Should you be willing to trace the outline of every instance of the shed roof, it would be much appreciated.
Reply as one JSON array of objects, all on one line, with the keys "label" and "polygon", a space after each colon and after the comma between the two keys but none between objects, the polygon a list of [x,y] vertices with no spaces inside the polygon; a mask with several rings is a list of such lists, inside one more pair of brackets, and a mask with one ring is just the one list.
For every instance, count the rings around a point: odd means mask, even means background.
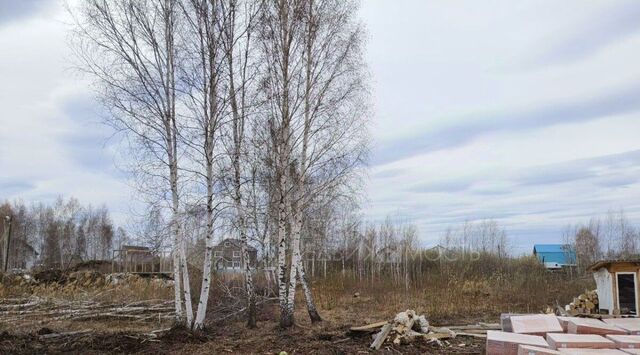
[{"label": "shed roof", "polygon": [[596,262],[587,268],[588,271],[596,271],[599,269],[608,267],[613,264],[619,263],[623,263],[632,264],[640,266],[640,259],[630,259],[626,260],[622,259],[610,259],[608,260],[601,260]]}]

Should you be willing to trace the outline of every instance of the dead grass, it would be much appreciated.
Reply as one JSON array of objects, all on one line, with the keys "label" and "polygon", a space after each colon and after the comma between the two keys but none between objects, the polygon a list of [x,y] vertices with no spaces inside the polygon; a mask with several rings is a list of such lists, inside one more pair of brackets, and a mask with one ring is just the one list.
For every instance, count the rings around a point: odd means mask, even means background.
[{"label": "dead grass", "polygon": [[[349,272],[344,278],[339,272],[326,279],[320,279],[313,283],[313,287],[319,307],[329,312],[344,309],[378,315],[378,319],[388,319],[401,310],[412,309],[428,315],[429,319],[443,323],[467,320],[495,321],[500,313],[511,312],[537,313],[546,311],[547,306],[555,306],[556,300],[562,305],[568,303],[574,297],[588,289],[595,289],[595,284],[591,278],[573,278],[564,273],[552,273],[541,267],[538,263],[527,258],[503,261],[501,266],[493,268],[487,267],[493,260],[482,260],[471,262],[426,269],[419,276],[413,274],[408,289],[403,279],[398,281],[389,276],[359,279]],[[360,296],[354,297],[357,292]]]}]

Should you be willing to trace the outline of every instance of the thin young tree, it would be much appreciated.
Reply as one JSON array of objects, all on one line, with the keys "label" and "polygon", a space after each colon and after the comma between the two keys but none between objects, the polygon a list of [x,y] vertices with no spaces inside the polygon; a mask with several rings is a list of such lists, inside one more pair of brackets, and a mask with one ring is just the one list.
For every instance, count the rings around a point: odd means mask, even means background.
[{"label": "thin young tree", "polygon": [[100,98],[108,112],[107,121],[118,130],[125,133],[138,159],[135,169],[141,191],[162,191],[161,198],[167,202],[172,216],[171,223],[173,238],[174,279],[176,319],[179,323],[193,321],[185,318],[181,289],[181,266],[186,267],[186,261],[181,259],[181,248],[179,219],[180,209],[179,154],[178,139],[182,127],[176,115],[176,73],[177,53],[175,43],[177,23],[177,8],[174,0],[123,1],[87,0],[80,4],[75,28],[76,52],[82,63],[82,69],[95,78],[98,85]]},{"label": "thin young tree", "polygon": [[247,306],[247,327],[256,328],[256,313],[255,294],[248,245],[248,230],[245,199],[243,195],[244,183],[244,167],[247,163],[247,126],[246,121],[254,116],[257,105],[254,84],[259,67],[255,62],[253,33],[260,3],[253,0],[225,0],[220,3],[223,10],[223,19],[222,26],[223,40],[229,97],[230,119],[229,128],[227,136],[227,154],[229,158],[232,172],[231,183],[231,196],[234,206],[236,226],[240,237]]}]

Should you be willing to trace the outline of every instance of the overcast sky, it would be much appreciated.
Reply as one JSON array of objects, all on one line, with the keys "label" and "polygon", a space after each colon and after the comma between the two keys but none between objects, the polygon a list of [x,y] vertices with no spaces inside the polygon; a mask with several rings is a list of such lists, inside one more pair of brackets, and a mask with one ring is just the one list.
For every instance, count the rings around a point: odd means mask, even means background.
[{"label": "overcast sky", "polygon": [[[367,56],[373,81],[372,152],[365,207],[368,220],[381,220],[388,214],[399,215],[417,225],[424,245],[434,245],[446,227],[472,220],[491,217],[504,225],[518,252],[527,251],[534,242],[559,242],[564,225],[582,222],[613,209],[624,208],[632,223],[640,222],[640,1],[547,1],[363,0],[360,15],[369,32]],[[0,199],[51,200],[57,195],[75,196],[85,203],[107,204],[120,222],[128,212],[131,193],[125,176],[114,166],[115,152],[108,129],[100,125],[87,83],[72,71],[66,37],[65,12],[57,0],[0,0]]]}]

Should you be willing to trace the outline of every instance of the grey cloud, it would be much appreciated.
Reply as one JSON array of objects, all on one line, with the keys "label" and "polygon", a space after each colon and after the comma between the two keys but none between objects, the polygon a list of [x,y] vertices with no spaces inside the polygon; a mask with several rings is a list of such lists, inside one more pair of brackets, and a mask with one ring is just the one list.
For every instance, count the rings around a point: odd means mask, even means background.
[{"label": "grey cloud", "polygon": [[636,150],[622,153],[559,163],[550,165],[533,167],[515,173],[512,179],[513,182],[520,185],[539,186],[572,182],[583,180],[591,180],[597,185],[609,187],[617,187],[629,185],[637,181],[636,175],[628,175],[617,170],[627,169],[630,166],[636,166],[640,165],[640,150]]},{"label": "grey cloud", "polygon": [[113,167],[114,163],[111,152],[109,150],[109,138],[112,133],[111,129],[99,122],[100,113],[100,109],[90,97],[77,97],[65,103],[63,110],[64,115],[74,122],[76,129],[65,134],[60,138],[68,153],[70,158],[80,166],[88,170],[99,171],[106,171]]},{"label": "grey cloud", "polygon": [[567,63],[577,61],[590,56],[607,46],[619,41],[630,35],[637,33],[640,29],[640,3],[637,1],[626,1],[619,5],[611,8],[590,20],[587,26],[583,26],[581,31],[575,32],[559,41],[545,51],[541,56],[536,59],[536,64],[544,64]]},{"label": "grey cloud", "polygon": [[437,181],[433,181],[416,184],[405,189],[410,192],[427,193],[446,193],[459,192],[467,190],[472,184],[472,179],[468,178],[462,178],[458,179],[453,179]]},{"label": "grey cloud", "polygon": [[400,139],[379,144],[374,148],[372,161],[374,165],[387,163],[412,156],[417,154],[451,148],[465,144],[477,137],[490,132],[501,131],[518,131],[544,127],[562,123],[578,122],[587,121],[611,115],[621,114],[640,110],[640,86],[636,85],[629,87],[625,87],[611,93],[585,98],[571,102],[561,102],[538,108],[523,109],[519,111],[499,113],[494,115],[487,114],[476,118],[470,117],[462,124],[439,130],[434,130],[421,135],[406,139]]},{"label": "grey cloud", "polygon": [[12,180],[2,179],[0,182],[0,200],[2,200],[2,196],[6,198],[6,197],[23,193],[32,189],[36,186],[33,182],[22,180]]},{"label": "grey cloud", "polygon": [[0,0],[0,26],[29,16],[41,10],[47,5],[55,2],[51,0]]}]

